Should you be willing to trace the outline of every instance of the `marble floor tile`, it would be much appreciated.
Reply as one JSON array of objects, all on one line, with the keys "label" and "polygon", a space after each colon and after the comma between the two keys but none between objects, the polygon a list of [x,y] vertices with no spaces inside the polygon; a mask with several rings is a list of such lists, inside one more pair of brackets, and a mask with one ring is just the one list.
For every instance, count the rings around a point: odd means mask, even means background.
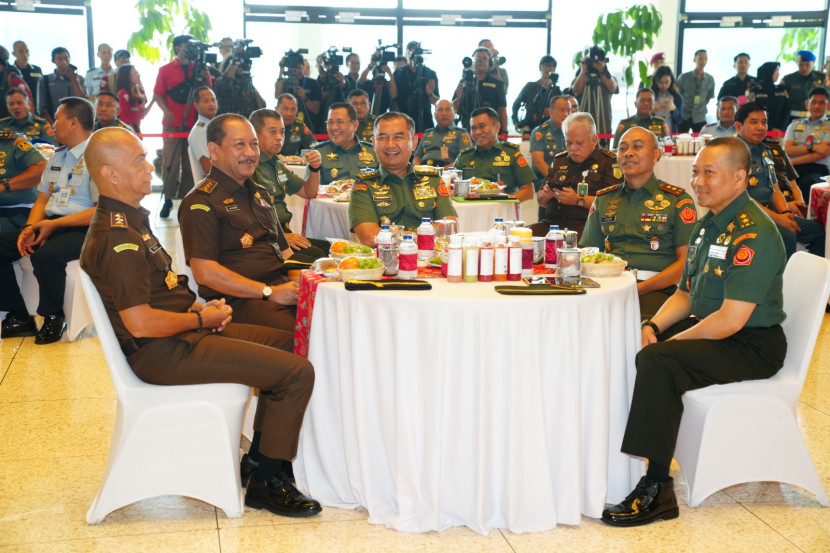
[{"label": "marble floor tile", "polygon": [[368,514],[364,509],[340,509],[324,506],[321,514],[315,517],[295,519],[277,516],[265,510],[259,510],[246,507],[242,518],[228,518],[222,511],[218,509],[218,525],[220,529],[263,526],[273,526],[295,524],[314,524],[349,521],[361,521],[367,524]]},{"label": "marble floor tile", "polygon": [[92,526],[86,524],[86,514],[97,492],[106,463],[106,450],[102,455],[4,462],[0,478],[0,545],[60,542],[68,540],[93,540],[106,537],[149,535],[164,533],[216,529],[216,509],[212,506],[196,500],[175,496],[166,496],[138,502],[111,513],[100,524]]},{"label": "marble floor tile", "polygon": [[361,521],[344,521],[318,524],[294,524],[274,526],[230,528],[220,530],[221,553],[274,553],[304,551],[312,551],[346,553],[374,553],[378,552],[413,553],[450,553],[474,551],[484,553],[513,553],[512,549],[500,532],[494,529],[488,536],[482,536],[466,528],[452,528],[439,533],[411,534],[403,533]]},{"label": "marble floor tile", "polygon": [[799,427],[826,427],[830,426],[830,413],[826,413],[799,400],[797,407],[797,418]]},{"label": "marble floor tile", "polygon": [[786,506],[763,504],[747,505],[747,509],[778,532],[805,553],[827,553],[830,549],[830,509],[804,506]]},{"label": "marble floor tile", "polygon": [[0,390],[0,402],[79,399],[103,399],[112,400],[116,398],[104,355],[74,356],[42,358],[26,357],[15,360],[13,368],[8,370]]},{"label": "marble floor tile", "polygon": [[45,358],[92,355],[103,355],[98,337],[90,336],[74,342],[66,342],[62,341],[46,345],[38,345],[34,343],[34,337],[25,337],[16,356],[16,359],[29,358]]},{"label": "marble floor tile", "polygon": [[6,366],[15,357],[19,350],[24,339],[25,338],[19,337],[17,338],[8,338],[0,340],[0,361]]},{"label": "marble floor tile", "polygon": [[29,543],[0,546],[0,553],[144,553],[158,551],[163,551],[167,553],[221,553],[216,529],[188,532],[168,532],[121,536],[79,539],[41,543]]}]

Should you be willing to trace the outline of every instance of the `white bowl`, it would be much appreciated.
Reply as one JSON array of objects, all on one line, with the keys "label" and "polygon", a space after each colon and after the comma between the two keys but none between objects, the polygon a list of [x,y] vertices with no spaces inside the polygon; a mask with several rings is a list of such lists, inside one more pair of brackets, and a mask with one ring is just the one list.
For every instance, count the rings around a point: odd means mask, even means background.
[{"label": "white bowl", "polygon": [[581,263],[581,273],[586,276],[593,277],[613,277],[620,276],[627,264],[625,260],[616,257],[614,261],[599,263]]}]

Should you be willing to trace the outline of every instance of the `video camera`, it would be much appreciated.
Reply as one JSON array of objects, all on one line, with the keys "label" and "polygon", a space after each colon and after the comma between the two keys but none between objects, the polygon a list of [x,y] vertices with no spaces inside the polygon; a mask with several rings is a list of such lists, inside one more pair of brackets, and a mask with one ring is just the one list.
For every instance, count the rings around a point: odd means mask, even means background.
[{"label": "video camera", "polygon": [[597,62],[607,62],[606,52],[600,47],[595,45],[584,50],[582,63],[586,65],[586,70],[588,75],[599,75],[593,64]]},{"label": "video camera", "polygon": [[462,74],[462,81],[466,84],[474,84],[476,80],[475,72],[472,67],[473,65],[473,61],[471,57],[465,56],[462,60],[463,69]]},{"label": "video camera", "polygon": [[229,58],[231,64],[239,65],[239,70],[243,73],[250,73],[252,60],[262,56],[262,52],[261,48],[253,46],[249,46],[253,41],[253,39],[238,39],[233,42],[231,52]]},{"label": "video camera", "polygon": [[[341,65],[344,65],[344,57],[340,54],[335,46],[332,46],[321,55],[323,65],[327,71],[334,72],[338,72]],[[350,47],[343,47],[341,52],[352,53],[352,48]]]},{"label": "video camera", "polygon": [[184,55],[187,60],[200,66],[203,67],[208,64],[214,64],[218,62],[217,54],[213,53],[207,53],[207,50],[214,46],[199,41],[191,40],[184,46]]},{"label": "video camera", "polygon": [[417,42],[415,48],[412,49],[410,53],[410,58],[414,61],[415,65],[421,65],[425,62],[423,56],[432,54],[432,50],[422,48],[422,44],[419,42]]},{"label": "video camera", "polygon": [[283,72],[287,75],[293,76],[295,70],[298,65],[302,65],[304,62],[303,54],[308,54],[308,49],[302,48],[295,51],[291,50],[284,53],[285,59],[283,70]]}]

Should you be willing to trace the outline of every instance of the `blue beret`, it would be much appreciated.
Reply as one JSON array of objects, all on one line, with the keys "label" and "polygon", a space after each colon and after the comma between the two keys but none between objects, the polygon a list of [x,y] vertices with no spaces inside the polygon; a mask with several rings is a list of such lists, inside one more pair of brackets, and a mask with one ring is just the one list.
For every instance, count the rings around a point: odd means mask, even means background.
[{"label": "blue beret", "polygon": [[811,52],[806,50],[802,50],[797,52],[797,59],[799,62],[804,61],[812,62],[816,61],[816,56]]}]

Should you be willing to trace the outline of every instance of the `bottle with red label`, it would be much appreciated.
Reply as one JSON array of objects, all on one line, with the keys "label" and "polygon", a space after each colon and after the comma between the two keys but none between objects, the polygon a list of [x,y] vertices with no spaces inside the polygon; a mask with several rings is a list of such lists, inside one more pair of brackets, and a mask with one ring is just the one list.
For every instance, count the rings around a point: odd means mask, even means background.
[{"label": "bottle with red label", "polygon": [[523,253],[519,236],[512,235],[508,237],[508,268],[507,281],[519,281],[522,277],[522,259]]},{"label": "bottle with red label", "polygon": [[399,268],[398,277],[402,279],[416,279],[418,272],[418,249],[411,234],[404,234],[399,249]]},{"label": "bottle with red label", "polygon": [[489,282],[494,280],[494,247],[489,238],[484,238],[479,249],[479,261],[478,280],[482,282]]},{"label": "bottle with red label", "polygon": [[433,256],[435,241],[435,231],[430,218],[422,218],[422,222],[417,231],[417,238],[418,258],[421,260],[426,260]]},{"label": "bottle with red label", "polygon": [[564,247],[564,233],[561,232],[558,225],[550,225],[549,230],[545,238],[545,268],[551,270],[555,270],[557,265],[557,250]]}]

